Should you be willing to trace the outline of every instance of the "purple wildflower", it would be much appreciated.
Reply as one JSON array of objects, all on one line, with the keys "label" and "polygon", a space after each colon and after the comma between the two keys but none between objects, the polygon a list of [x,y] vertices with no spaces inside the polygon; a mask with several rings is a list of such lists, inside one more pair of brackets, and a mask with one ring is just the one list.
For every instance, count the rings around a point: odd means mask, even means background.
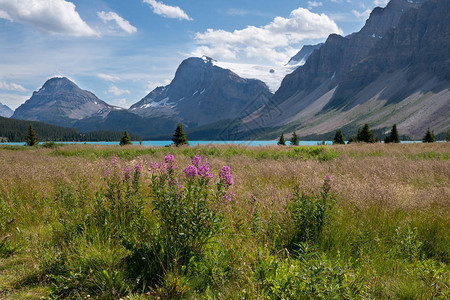
[{"label": "purple wildflower", "polygon": [[257,200],[256,196],[252,194],[249,200],[249,202],[253,204],[253,202],[254,204]]},{"label": "purple wildflower", "polygon": [[142,167],[140,165],[136,165],[135,168],[134,167],[136,173],[141,173]]},{"label": "purple wildflower", "polygon": [[167,164],[162,162],[161,162],[159,166],[159,171],[161,171],[163,173],[167,172]]},{"label": "purple wildflower", "polygon": [[188,178],[194,178],[198,176],[198,169],[193,165],[191,165],[189,166],[184,169],[184,172]]},{"label": "purple wildflower", "polygon": [[233,176],[232,178],[231,170],[229,166],[223,166],[220,172],[219,177],[220,181],[225,185],[232,185],[233,181]]},{"label": "purple wildflower", "polygon": [[112,166],[116,166],[118,163],[118,157],[117,156],[113,156],[111,160],[111,162]]},{"label": "purple wildflower", "polygon": [[124,179],[127,180],[130,178],[130,169],[128,168],[124,168],[123,172],[124,174]]},{"label": "purple wildflower", "polygon": [[159,166],[157,162],[151,162],[150,165],[150,169],[148,171],[150,172],[157,171]]},{"label": "purple wildflower", "polygon": [[330,185],[332,180],[332,176],[330,174],[326,174],[324,178],[324,184],[326,185]]},{"label": "purple wildflower", "polygon": [[224,194],[223,199],[226,202],[230,202],[234,199],[235,195],[235,194],[231,192],[227,194]]},{"label": "purple wildflower", "polygon": [[174,155],[173,155],[169,153],[166,157],[165,155],[165,162],[168,164],[173,164],[174,162]]},{"label": "purple wildflower", "polygon": [[200,165],[196,167],[198,167],[198,172],[199,176],[200,176],[206,179],[210,179],[213,178],[213,177],[209,170],[209,165],[207,164],[200,164]]},{"label": "purple wildflower", "polygon": [[192,159],[192,165],[195,165],[193,166],[199,167],[199,166],[201,163],[201,157],[199,156],[194,156]]}]

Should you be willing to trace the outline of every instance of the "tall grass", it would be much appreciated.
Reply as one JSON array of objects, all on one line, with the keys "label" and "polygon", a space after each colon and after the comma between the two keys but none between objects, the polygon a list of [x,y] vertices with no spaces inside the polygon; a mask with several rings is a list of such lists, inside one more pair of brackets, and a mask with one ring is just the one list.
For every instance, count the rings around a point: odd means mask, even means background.
[{"label": "tall grass", "polygon": [[[450,219],[450,170],[448,162],[449,148],[445,142],[427,145],[358,145],[307,147],[265,147],[219,146],[160,148],[72,145],[22,150],[0,148],[0,296],[11,299],[30,298],[145,298],[283,299],[340,298],[444,299],[449,297]],[[233,180],[227,182],[228,171],[222,166],[228,166]]]}]

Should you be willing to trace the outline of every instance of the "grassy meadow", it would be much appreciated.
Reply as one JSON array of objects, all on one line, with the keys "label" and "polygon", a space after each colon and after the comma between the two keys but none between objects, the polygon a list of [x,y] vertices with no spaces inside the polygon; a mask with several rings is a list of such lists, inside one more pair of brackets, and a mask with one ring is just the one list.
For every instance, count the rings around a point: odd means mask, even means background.
[{"label": "grassy meadow", "polygon": [[278,146],[254,147],[225,145],[171,148],[134,146],[54,145],[31,147],[0,146],[0,299],[312,299],[448,299],[450,295],[450,143],[414,144],[382,144],[378,143],[306,147]]}]

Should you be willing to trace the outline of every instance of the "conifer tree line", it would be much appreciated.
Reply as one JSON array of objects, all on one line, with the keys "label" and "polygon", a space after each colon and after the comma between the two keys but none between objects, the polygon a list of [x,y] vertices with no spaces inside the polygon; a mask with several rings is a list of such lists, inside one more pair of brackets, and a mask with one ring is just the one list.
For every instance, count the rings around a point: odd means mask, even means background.
[{"label": "conifer tree line", "polygon": [[[0,117],[0,139],[5,142],[26,142],[29,126],[31,125],[40,142],[50,141],[59,142],[71,142],[100,141],[120,141],[123,132],[109,131],[95,131],[83,133],[74,128],[67,128],[61,127],[39,122],[19,120]],[[130,138],[133,140],[139,140],[142,138],[138,135],[130,134]]]},{"label": "conifer tree line", "polygon": [[[379,142],[379,140],[375,138],[373,133],[368,124],[366,123],[360,128],[358,128],[357,135],[349,138],[347,143],[357,142],[372,143]],[[396,124],[394,124],[389,134],[384,137],[384,143],[400,143],[401,139]],[[333,140],[333,145],[345,144],[345,140],[341,129],[337,129],[335,133]],[[423,138],[422,137],[422,142],[427,143],[431,143],[436,141],[434,133],[428,128]],[[292,138],[290,139],[291,145],[298,145],[299,139],[296,133],[297,132],[293,132]],[[286,144],[283,132],[278,141],[277,145],[286,145]],[[450,131],[447,131],[445,138],[446,141],[450,141]]]}]

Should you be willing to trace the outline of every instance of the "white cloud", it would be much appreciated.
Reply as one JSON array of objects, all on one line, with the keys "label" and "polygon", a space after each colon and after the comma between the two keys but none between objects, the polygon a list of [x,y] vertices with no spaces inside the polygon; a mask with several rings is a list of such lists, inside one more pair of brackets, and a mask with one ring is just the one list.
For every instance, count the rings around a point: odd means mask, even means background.
[{"label": "white cloud", "polygon": [[108,93],[113,94],[116,96],[120,96],[124,94],[130,94],[130,91],[128,90],[123,90],[114,85],[111,85],[110,90],[109,88]]},{"label": "white cloud", "polygon": [[291,12],[289,18],[277,17],[269,24],[261,27],[249,26],[243,29],[231,32],[219,29],[220,30],[208,29],[202,33],[196,33],[195,38],[199,46],[193,53],[195,56],[207,55],[217,59],[234,60],[242,57],[268,60],[280,64],[285,64],[289,59],[293,55],[298,51],[298,43],[306,39],[315,39],[326,38],[329,34],[334,33],[342,34],[342,30],[326,14],[315,14],[304,8],[299,8]]},{"label": "white cloud", "polygon": [[9,107],[14,110],[31,97],[28,95],[19,95],[11,93],[0,93],[0,98],[3,104],[8,106]]},{"label": "white cloud", "polygon": [[121,107],[125,107],[128,108],[129,104],[128,106],[127,99],[125,98],[119,98],[121,99],[116,99],[111,101],[111,104]]},{"label": "white cloud", "polygon": [[162,16],[168,18],[172,18],[182,20],[194,20],[188,16],[180,7],[176,6],[172,6],[166,5],[162,2],[159,2],[155,0],[142,0],[146,3],[149,4],[152,8],[154,13]]},{"label": "white cloud", "polygon": [[137,28],[131,25],[128,21],[124,19],[116,13],[114,12],[108,12],[102,11],[97,13],[98,16],[105,24],[110,21],[114,21],[119,28],[126,32],[130,34],[137,32]]},{"label": "white cloud", "polygon": [[368,9],[364,11],[360,12],[356,10],[353,9],[352,11],[353,15],[357,17],[358,18],[363,18],[367,19],[369,16],[371,12],[371,9]]},{"label": "white cloud", "polygon": [[80,37],[83,36],[99,36],[96,32],[83,21],[78,13],[75,9],[76,7],[73,3],[63,0],[0,0],[0,18],[6,19],[15,22],[30,24],[44,31],[54,34],[67,35]]},{"label": "white cloud", "polygon": [[100,73],[96,75],[98,76],[96,77],[98,77],[104,80],[114,82],[119,81],[122,79],[118,76],[105,74],[104,73]]},{"label": "white cloud", "polygon": [[13,83],[1,82],[0,80],[0,88],[1,90],[16,91],[21,92],[25,92],[27,91],[24,87],[19,84]]},{"label": "white cloud", "polygon": [[390,0],[375,0],[373,1],[374,5],[381,7],[382,7],[386,6],[389,1]]},{"label": "white cloud", "polygon": [[168,80],[163,80],[163,83],[162,83],[158,81],[149,81],[147,82],[146,91],[147,94],[154,90],[155,88],[168,85],[172,81]]},{"label": "white cloud", "polygon": [[311,9],[313,7],[319,7],[323,5],[323,3],[321,2],[312,1],[308,1],[308,8]]},{"label": "white cloud", "polygon": [[256,10],[249,10],[241,9],[231,8],[227,10],[226,9],[225,14],[232,16],[249,16],[247,15],[255,16],[270,17],[271,15],[267,13],[264,13],[260,11]]}]

